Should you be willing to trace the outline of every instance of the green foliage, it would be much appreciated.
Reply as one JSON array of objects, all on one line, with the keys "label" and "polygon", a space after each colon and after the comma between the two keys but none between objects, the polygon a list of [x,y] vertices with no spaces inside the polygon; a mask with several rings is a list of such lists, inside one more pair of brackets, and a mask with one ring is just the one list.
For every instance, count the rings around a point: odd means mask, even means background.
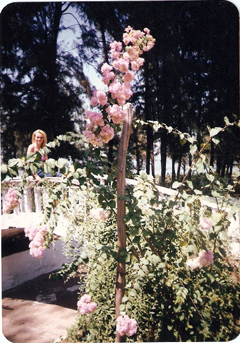
[{"label": "green foliage", "polygon": [[[81,278],[81,286],[80,295],[87,293],[98,306],[96,312],[87,316],[80,315],[76,323],[69,331],[68,342],[87,341],[115,342],[115,305],[114,300],[117,261],[126,262],[126,283],[120,311],[137,320],[138,326],[137,334],[127,341],[227,341],[236,338],[240,333],[240,309],[238,300],[240,296],[240,278],[239,261],[233,253],[230,245],[234,240],[229,231],[230,224],[239,214],[239,202],[233,193],[239,181],[240,173],[236,173],[230,184],[225,184],[217,177],[200,151],[191,148],[193,156],[192,172],[195,177],[190,180],[186,177],[180,182],[173,183],[173,195],[164,195],[149,176],[143,173],[136,177],[135,184],[127,186],[125,195],[126,213],[123,219],[126,226],[127,246],[121,257],[117,255],[116,190],[116,178],[113,172],[100,181],[107,169],[105,157],[98,148],[86,153],[84,163],[77,162],[65,169],[67,177],[59,184],[49,184],[46,178],[43,184],[49,192],[49,198],[45,208],[45,219],[50,229],[46,238],[46,245],[54,240],[54,231],[57,223],[63,221],[64,233],[63,237],[65,255],[72,258],[72,262],[64,265],[58,277],[68,277],[75,276],[83,266],[87,269],[87,275]],[[203,251],[213,252],[213,263],[206,266],[200,266],[194,269],[189,267],[188,260]],[[101,207],[110,214],[106,220],[97,220],[91,214],[91,210]],[[17,159],[9,162],[9,170],[14,171],[19,166],[24,167]],[[211,221],[211,227],[203,229],[200,223],[204,217]],[[65,160],[54,161],[62,171],[65,166]],[[36,155],[31,164],[41,163]],[[48,168],[54,168],[54,162],[49,160]],[[71,194],[67,193],[70,186],[75,188]],[[216,132],[212,131],[212,139]],[[235,228],[239,235],[239,227]],[[192,140],[186,135],[186,140]]]}]

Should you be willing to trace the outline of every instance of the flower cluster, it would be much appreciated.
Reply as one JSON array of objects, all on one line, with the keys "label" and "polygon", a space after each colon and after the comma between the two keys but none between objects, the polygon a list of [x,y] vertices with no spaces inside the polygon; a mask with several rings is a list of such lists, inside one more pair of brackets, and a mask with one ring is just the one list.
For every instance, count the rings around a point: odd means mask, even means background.
[{"label": "flower cluster", "polygon": [[191,268],[193,270],[202,267],[206,267],[210,266],[213,262],[213,256],[212,252],[204,250],[201,250],[198,255],[198,256],[193,255],[189,257],[189,258],[187,261],[187,266]]},{"label": "flower cluster", "polygon": [[17,190],[13,189],[9,189],[4,198],[3,208],[3,212],[7,214],[11,213],[19,204],[20,203],[18,194]]},{"label": "flower cluster", "polygon": [[110,211],[105,211],[101,208],[94,208],[90,210],[90,216],[95,220],[102,220],[104,221],[108,219],[110,214]]},{"label": "flower cluster", "polygon": [[90,121],[87,125],[83,133],[89,143],[96,146],[100,146],[104,143],[108,143],[114,136],[114,131],[111,125],[113,124],[118,125],[123,121],[126,116],[126,112],[122,108],[130,98],[132,96],[131,83],[135,77],[135,72],[139,70],[144,63],[144,59],[140,57],[142,53],[149,50],[154,46],[155,40],[150,34],[150,30],[146,28],[142,31],[134,30],[128,25],[123,36],[123,43],[115,41],[110,44],[110,54],[112,61],[112,65],[105,63],[101,66],[102,79],[103,83],[107,85],[108,89],[107,94],[102,90],[95,90],[90,104],[94,107],[100,106],[100,112],[94,111],[87,111],[84,118]]},{"label": "flower cluster", "polygon": [[44,245],[44,237],[47,230],[47,227],[43,226],[38,227],[34,226],[29,226],[25,228],[25,234],[30,240],[31,241],[29,245],[30,250],[30,254],[34,257],[38,257],[38,258],[42,257],[43,251],[45,250]]},{"label": "flower cluster", "polygon": [[122,336],[126,335],[131,336],[133,336],[137,331],[137,323],[135,319],[130,319],[128,315],[123,315],[125,316],[119,316],[116,321],[117,321],[116,331]]},{"label": "flower cluster", "polygon": [[98,305],[94,302],[91,302],[91,296],[86,294],[84,295],[83,295],[77,303],[77,307],[80,313],[84,315],[88,313],[92,313],[96,310],[97,306]]},{"label": "flower cluster", "polygon": [[200,221],[200,225],[203,230],[207,230],[208,231],[212,228],[212,224],[213,226],[211,219],[209,218],[205,217]]}]

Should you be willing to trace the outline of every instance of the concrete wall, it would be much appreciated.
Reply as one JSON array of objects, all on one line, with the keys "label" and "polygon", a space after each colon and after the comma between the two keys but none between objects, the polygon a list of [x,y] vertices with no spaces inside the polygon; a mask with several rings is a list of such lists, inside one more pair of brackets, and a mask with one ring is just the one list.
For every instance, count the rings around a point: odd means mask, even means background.
[{"label": "concrete wall", "polygon": [[60,240],[55,242],[54,247],[52,246],[44,251],[42,258],[36,258],[31,256],[28,250],[18,253],[7,256],[2,258],[2,291],[4,291],[14,287],[34,278],[41,275],[61,268],[62,264],[71,261],[67,261],[65,256],[62,253],[62,243]]}]

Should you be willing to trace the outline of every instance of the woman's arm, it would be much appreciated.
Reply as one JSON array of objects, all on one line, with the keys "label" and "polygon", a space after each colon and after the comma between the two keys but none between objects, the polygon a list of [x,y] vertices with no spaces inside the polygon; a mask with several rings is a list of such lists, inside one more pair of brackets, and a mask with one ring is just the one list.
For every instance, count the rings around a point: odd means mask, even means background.
[{"label": "woman's arm", "polygon": [[35,149],[33,144],[29,145],[29,146],[27,150],[27,156],[30,154],[35,153]]}]

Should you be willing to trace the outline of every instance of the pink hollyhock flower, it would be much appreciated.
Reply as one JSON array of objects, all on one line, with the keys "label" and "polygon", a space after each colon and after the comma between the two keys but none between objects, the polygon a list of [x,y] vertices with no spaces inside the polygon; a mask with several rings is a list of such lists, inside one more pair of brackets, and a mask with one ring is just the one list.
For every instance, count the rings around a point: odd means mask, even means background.
[{"label": "pink hollyhock flower", "polygon": [[207,230],[209,231],[212,227],[212,222],[210,218],[205,217],[200,221],[200,225],[202,229]]},{"label": "pink hollyhock flower", "polygon": [[31,241],[29,245],[30,250],[30,254],[34,257],[42,257],[42,254],[44,250],[43,244],[44,242],[44,237],[47,230],[47,227],[45,226],[36,227],[32,225],[26,228],[25,229],[25,234]]},{"label": "pink hollyhock flower", "polygon": [[129,71],[129,70],[124,74],[123,78],[124,82],[127,82],[128,83],[132,81],[133,79],[134,81],[135,73],[133,71]]},{"label": "pink hollyhock flower", "polygon": [[109,63],[104,63],[101,68],[101,71],[103,75],[106,75],[112,71],[113,67],[108,64]]},{"label": "pink hollyhock flower", "polygon": [[95,302],[91,302],[91,297],[92,296],[84,294],[77,303],[77,307],[80,313],[84,315],[88,313],[93,313],[97,308],[97,304]]},{"label": "pink hollyhock flower", "polygon": [[129,336],[133,336],[137,331],[137,324],[136,320],[128,318],[130,317],[126,315],[122,316],[119,316],[116,321],[117,321],[116,331],[122,336],[126,335],[127,334]]},{"label": "pink hollyhock flower", "polygon": [[30,254],[34,257],[41,258],[44,250],[45,249],[41,246],[35,246],[33,241],[32,241],[29,246],[30,248]]},{"label": "pink hollyhock flower", "polygon": [[122,84],[122,90],[126,100],[130,100],[128,99],[132,96],[133,92],[131,90],[131,84],[128,82],[126,82]]},{"label": "pink hollyhock flower", "polygon": [[144,31],[148,36],[150,34],[150,30],[148,28],[144,28],[143,32]]},{"label": "pink hollyhock flower", "polygon": [[122,88],[121,84],[118,82],[115,81],[113,82],[109,85],[109,90],[111,93],[111,95],[113,99],[117,98],[117,95],[120,94],[121,94]]},{"label": "pink hollyhock flower", "polygon": [[35,226],[29,226],[24,229],[25,233],[25,236],[29,238],[31,240],[33,240],[38,231],[38,228]]},{"label": "pink hollyhock flower", "polygon": [[115,78],[115,74],[112,72],[102,77],[102,82],[107,85],[109,84],[109,82]]},{"label": "pink hollyhock flower", "polygon": [[104,124],[103,117],[102,113],[94,111],[86,111],[85,115],[85,119],[89,119],[92,125],[103,126]]},{"label": "pink hollyhock flower", "polygon": [[132,29],[132,28],[129,24],[125,29],[124,31],[126,32],[130,32]]},{"label": "pink hollyhock flower", "polygon": [[109,124],[106,125],[101,128],[101,130],[100,135],[103,143],[107,143],[111,140],[113,139],[114,135],[114,131],[112,127],[111,128]]},{"label": "pink hollyhock flower", "polygon": [[95,135],[88,127],[88,129],[83,131],[83,134],[86,138],[88,142],[89,143],[95,146],[100,146],[102,144],[102,140],[100,136],[99,138],[99,135]]},{"label": "pink hollyhock flower", "polygon": [[132,96],[131,85],[131,84],[126,82],[122,84],[118,82],[115,81],[111,83],[109,87],[109,90],[113,99],[117,99],[119,105],[122,106],[126,103],[126,100],[130,100],[128,99]]},{"label": "pink hollyhock flower", "polygon": [[144,59],[139,57],[140,58],[135,59],[137,60],[131,61],[131,64],[132,70],[136,71],[140,69],[140,68],[144,63]]},{"label": "pink hollyhock flower", "polygon": [[130,46],[128,47],[127,47],[126,51],[128,56],[131,61],[137,60],[137,59],[139,56],[140,51],[136,47]]},{"label": "pink hollyhock flower", "polygon": [[16,208],[20,203],[18,195],[18,191],[14,189],[9,189],[4,198],[3,208],[3,212],[8,214]]},{"label": "pink hollyhock flower", "polygon": [[153,47],[155,43],[155,40],[149,40],[147,44],[147,46],[146,44],[143,48],[143,52],[144,50],[145,52],[151,50]]},{"label": "pink hollyhock flower", "polygon": [[127,114],[117,105],[115,104],[112,106],[107,107],[106,112],[107,112],[109,116],[112,120],[114,124],[120,124],[126,116]]},{"label": "pink hollyhock flower", "polygon": [[90,212],[91,217],[96,220],[102,220],[104,221],[108,219],[110,214],[110,211],[105,211],[101,208],[97,208],[95,209],[91,209]]},{"label": "pink hollyhock flower", "polygon": [[103,106],[105,106],[108,100],[108,99],[105,92],[103,90],[99,90],[96,92],[96,96],[100,105]]},{"label": "pink hollyhock flower", "polygon": [[106,84],[108,85],[110,81],[114,79],[115,77],[115,75],[113,71],[112,72],[113,67],[106,63],[104,63],[101,68],[101,71],[103,75],[102,81]]},{"label": "pink hollyhock flower", "polygon": [[213,262],[213,256],[212,252],[204,250],[201,250],[198,257],[200,265],[205,266],[203,267],[207,267],[210,266]]},{"label": "pink hollyhock flower", "polygon": [[196,270],[194,269],[200,268],[201,264],[200,266],[199,258],[197,256],[193,255],[189,257],[186,263],[188,267],[190,267],[191,270]]},{"label": "pink hollyhock flower", "polygon": [[96,98],[95,96],[91,98],[90,102],[93,107],[97,106],[99,103],[97,97]]},{"label": "pink hollyhock flower", "polygon": [[188,267],[189,267],[193,270],[202,267],[206,267],[210,266],[213,262],[213,256],[212,252],[204,250],[201,250],[198,255],[197,257],[194,255],[190,256],[186,263]]},{"label": "pink hollyhock flower", "polygon": [[122,50],[122,43],[120,42],[115,41],[111,43],[110,44],[110,53],[112,58],[115,59],[119,58],[120,54]]},{"label": "pink hollyhock flower", "polygon": [[129,69],[129,62],[126,60],[122,58],[119,58],[113,61],[113,67],[123,73],[126,73]]}]

